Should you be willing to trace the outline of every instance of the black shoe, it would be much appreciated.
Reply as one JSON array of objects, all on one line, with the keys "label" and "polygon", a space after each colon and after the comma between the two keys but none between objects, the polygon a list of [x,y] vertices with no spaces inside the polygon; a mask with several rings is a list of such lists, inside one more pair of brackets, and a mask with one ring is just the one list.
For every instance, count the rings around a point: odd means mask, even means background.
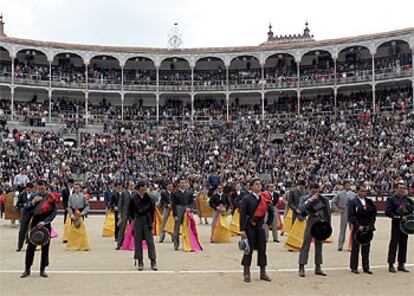
[{"label": "black shoe", "polygon": [[271,282],[273,280],[266,274],[264,274],[260,276],[260,280],[267,281],[267,282]]},{"label": "black shoe", "polygon": [[45,269],[41,269],[40,272],[40,276],[46,278],[48,277],[48,275],[45,271]]},{"label": "black shoe", "polygon": [[396,271],[393,264],[389,264],[389,270],[388,268],[389,272],[394,273],[398,272]]},{"label": "black shoe", "polygon": [[365,269],[367,270],[363,270],[363,272],[368,274],[371,275],[374,273],[369,269]]},{"label": "black shoe", "polygon": [[323,276],[327,276],[327,274],[323,272],[320,265],[316,265],[315,271],[315,275]]},{"label": "black shoe", "polygon": [[299,266],[299,276],[301,277],[305,277],[305,271],[304,266],[305,265],[301,264]]},{"label": "black shoe", "polygon": [[177,251],[179,250],[179,247],[178,246],[174,246],[174,250]]},{"label": "black shoe", "polygon": [[164,242],[164,238],[163,238],[159,240],[159,243],[163,243]]},{"label": "black shoe", "polygon": [[138,267],[138,271],[143,271],[144,270],[144,266],[143,262],[139,262]]},{"label": "black shoe", "polygon": [[22,248],[21,249],[20,247],[16,249],[16,252],[20,252]]},{"label": "black shoe", "polygon": [[120,246],[118,246],[114,249],[116,250],[120,250],[121,249]]},{"label": "black shoe", "polygon": [[406,269],[404,265],[398,265],[397,270],[400,271],[408,273],[410,271]]},{"label": "black shoe", "polygon": [[351,269],[351,272],[355,274],[359,274],[359,271],[356,269]]},{"label": "black shoe", "polygon": [[344,249],[342,247],[338,247],[338,251],[342,251]]},{"label": "black shoe", "polygon": [[20,278],[25,278],[29,276],[30,276],[31,272],[30,273],[30,269],[26,269],[20,276]]},{"label": "black shoe", "polygon": [[157,271],[158,269],[157,270],[157,265],[155,260],[152,260],[151,263],[151,268],[153,271]]},{"label": "black shoe", "polygon": [[280,241],[276,239],[274,239],[273,242],[280,243]]}]

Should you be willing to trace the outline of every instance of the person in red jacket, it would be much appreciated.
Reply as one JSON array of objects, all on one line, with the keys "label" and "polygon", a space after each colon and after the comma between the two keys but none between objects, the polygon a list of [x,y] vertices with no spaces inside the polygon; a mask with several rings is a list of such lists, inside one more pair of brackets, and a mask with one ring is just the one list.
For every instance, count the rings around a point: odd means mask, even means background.
[{"label": "person in red jacket", "polygon": [[[274,215],[270,197],[265,194],[260,194],[262,186],[259,178],[253,178],[250,182],[250,186],[251,192],[244,195],[241,201],[240,212],[240,232],[242,237],[247,238],[250,246],[250,252],[244,255],[241,263],[244,268],[244,282],[250,282],[251,280],[250,269],[253,250],[256,249],[258,253],[258,265],[260,268],[260,279],[266,281],[271,281],[271,279],[266,273],[267,258],[266,253],[266,242],[265,227],[271,227]],[[264,220],[267,212],[267,221]]]}]

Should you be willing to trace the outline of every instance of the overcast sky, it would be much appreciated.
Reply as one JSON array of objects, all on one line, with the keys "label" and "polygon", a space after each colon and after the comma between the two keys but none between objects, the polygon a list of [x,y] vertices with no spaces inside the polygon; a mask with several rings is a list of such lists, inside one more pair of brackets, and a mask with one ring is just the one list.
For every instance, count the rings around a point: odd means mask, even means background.
[{"label": "overcast sky", "polygon": [[269,22],[273,25],[274,34],[295,34],[303,32],[305,20],[309,20],[309,27],[317,40],[343,37],[382,32],[410,27],[414,27],[414,1],[402,0],[383,1],[345,0],[340,1],[302,0],[289,0],[285,1],[273,0],[154,0],[32,0],[0,0],[0,10],[6,23],[5,31],[8,36],[41,40],[88,44],[157,47],[167,47],[168,34],[176,21],[179,25],[180,32],[183,36],[184,47],[238,46],[257,45],[265,41]]}]

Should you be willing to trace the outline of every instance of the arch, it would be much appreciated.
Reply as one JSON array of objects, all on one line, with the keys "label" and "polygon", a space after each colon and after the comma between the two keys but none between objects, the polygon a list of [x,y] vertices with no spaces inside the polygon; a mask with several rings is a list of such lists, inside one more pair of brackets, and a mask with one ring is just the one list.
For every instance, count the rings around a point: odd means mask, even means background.
[{"label": "arch", "polygon": [[[162,59],[161,58],[160,65],[160,70],[161,70],[162,66],[169,61],[172,61],[174,63],[180,62],[184,62],[185,65],[188,65],[188,68],[191,69],[191,65],[190,61],[186,58],[178,56],[172,56],[170,57],[166,57]],[[162,70],[166,70],[164,69],[162,69]]]},{"label": "arch", "polygon": [[249,54],[243,55],[244,54],[235,56],[232,58],[231,57],[229,65],[231,68],[231,65],[234,61],[242,59],[244,61],[248,61],[249,58],[253,58],[253,60],[256,60],[260,66],[260,58],[254,55]]},{"label": "arch", "polygon": [[145,59],[142,61],[150,61],[153,65],[155,69],[155,62],[152,58],[144,56],[145,55],[135,55],[133,56],[128,56],[125,60],[125,65],[124,65],[125,67],[127,63],[134,59]]},{"label": "arch", "polygon": [[11,59],[11,55],[9,49],[2,45],[0,45],[0,52],[2,49],[7,52],[9,59]]},{"label": "arch", "polygon": [[267,63],[269,59],[273,58],[275,56],[283,55],[283,56],[287,55],[293,58],[294,61],[295,59],[295,57],[293,53],[285,52],[275,52],[271,54],[266,56],[265,60],[265,64]]},{"label": "arch", "polygon": [[408,47],[410,50],[411,52],[410,44],[408,38],[388,38],[390,39],[383,40],[377,44],[377,46],[375,48],[377,54],[379,48],[390,42],[394,41],[398,42],[406,43]]},{"label": "arch", "polygon": [[315,53],[316,55],[316,52],[323,53],[328,53],[331,59],[333,58],[333,54],[330,50],[324,49],[311,49],[304,51],[301,55],[301,59],[300,64],[302,64],[303,60],[304,57],[312,53]]},{"label": "arch", "polygon": [[344,51],[348,49],[357,47],[361,47],[360,51],[363,51],[361,50],[366,49],[371,55],[370,50],[370,49],[367,45],[353,44],[354,45],[350,45],[344,46],[340,48],[338,48],[338,57],[339,59],[339,55]]},{"label": "arch", "polygon": [[156,68],[154,60],[150,58],[143,56],[138,55],[136,56],[131,56],[126,59],[123,69],[124,80],[124,84],[131,85],[156,85]]},{"label": "arch", "polygon": [[207,55],[205,56],[201,56],[195,59],[195,65],[201,60],[211,58],[217,59],[221,61],[225,66],[225,60],[222,58],[218,56],[211,55]]},{"label": "arch", "polygon": [[110,54],[102,53],[98,53],[96,54],[92,54],[89,58],[88,64],[90,64],[93,59],[101,57],[110,57],[116,60],[117,61],[119,66],[121,65],[120,59],[114,55]]},{"label": "arch", "polygon": [[355,43],[351,44],[343,44],[336,47],[338,55],[339,57],[340,52],[341,52],[346,49],[352,47],[363,47],[369,50],[370,52],[370,44],[366,43]]},{"label": "arch", "polygon": [[84,57],[78,53],[77,52],[69,51],[58,51],[60,52],[55,52],[53,56],[53,62],[54,60],[58,55],[67,54],[75,55],[77,57],[81,59],[83,64],[85,63]]},{"label": "arch", "polygon": [[32,47],[28,46],[30,47],[21,47],[20,49],[16,50],[16,58],[18,54],[23,51],[33,51],[38,52],[45,56],[47,61],[47,58],[48,56],[46,52],[41,49]]}]

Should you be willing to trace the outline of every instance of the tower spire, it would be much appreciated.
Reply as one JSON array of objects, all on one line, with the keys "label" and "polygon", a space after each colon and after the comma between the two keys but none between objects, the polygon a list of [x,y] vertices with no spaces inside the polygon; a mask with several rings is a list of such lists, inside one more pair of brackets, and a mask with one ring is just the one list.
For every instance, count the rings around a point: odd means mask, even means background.
[{"label": "tower spire", "polygon": [[272,39],[273,37],[272,25],[273,24],[269,23],[269,30],[267,34],[268,34],[268,40]]},{"label": "tower spire", "polygon": [[308,21],[307,19],[305,23],[304,36],[310,36],[310,31],[308,25]]},{"label": "tower spire", "polygon": [[0,36],[6,36],[6,34],[4,32],[4,24],[5,24],[3,20],[3,15],[1,12],[0,17]]}]

